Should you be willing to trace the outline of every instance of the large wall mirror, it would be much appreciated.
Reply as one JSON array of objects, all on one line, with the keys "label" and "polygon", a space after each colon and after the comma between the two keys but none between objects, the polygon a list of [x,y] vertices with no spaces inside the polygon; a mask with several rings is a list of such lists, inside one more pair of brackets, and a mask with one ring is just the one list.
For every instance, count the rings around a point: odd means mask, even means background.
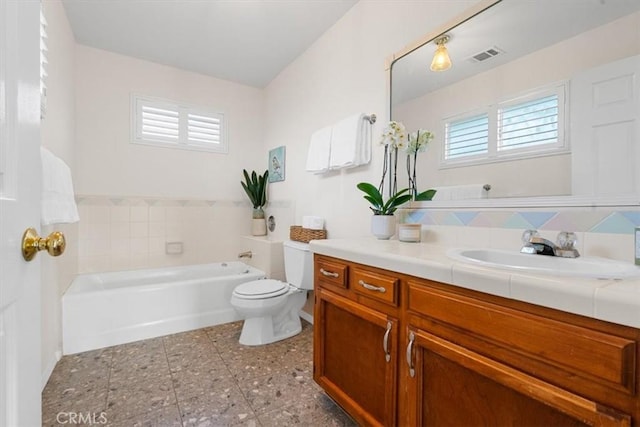
[{"label": "large wall mirror", "polygon": [[[426,152],[418,155],[417,179],[420,190],[433,187],[443,189],[433,203],[458,206],[529,204],[533,206],[552,205],[638,205],[640,189],[640,0],[483,0],[474,10],[395,55],[390,68],[390,119],[402,122],[409,132],[422,128],[435,134]],[[452,64],[447,71],[431,71],[430,66],[442,35]],[[476,191],[487,183],[492,189]]]}]

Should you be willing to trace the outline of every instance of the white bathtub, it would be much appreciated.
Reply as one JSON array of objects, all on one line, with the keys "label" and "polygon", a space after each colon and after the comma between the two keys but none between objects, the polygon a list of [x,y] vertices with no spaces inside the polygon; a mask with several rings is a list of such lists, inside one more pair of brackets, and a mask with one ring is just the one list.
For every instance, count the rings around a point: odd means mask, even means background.
[{"label": "white bathtub", "polygon": [[228,262],[178,267],[78,275],[62,298],[63,354],[70,354],[229,322],[241,319],[230,305],[232,291],[238,284],[266,277],[264,272],[239,262]]}]

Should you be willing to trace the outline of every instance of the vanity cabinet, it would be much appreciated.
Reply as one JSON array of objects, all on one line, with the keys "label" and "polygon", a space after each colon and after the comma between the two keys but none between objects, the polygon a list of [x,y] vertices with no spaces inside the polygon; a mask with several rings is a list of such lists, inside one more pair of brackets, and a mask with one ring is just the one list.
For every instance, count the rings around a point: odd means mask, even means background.
[{"label": "vanity cabinet", "polygon": [[[316,300],[314,324],[314,378],[360,425],[443,426],[502,425],[627,426],[640,424],[640,399],[637,391],[640,330],[636,329],[388,271],[316,254]],[[343,274],[342,287],[327,281],[319,270],[322,262],[341,266]],[[386,291],[372,290],[383,286]]]},{"label": "vanity cabinet", "polygon": [[[396,279],[324,259],[316,259],[314,331],[314,380],[360,424],[385,426],[396,425],[396,401],[398,354],[398,320],[393,315],[393,304]],[[388,305],[387,309],[380,310],[379,304]]]}]

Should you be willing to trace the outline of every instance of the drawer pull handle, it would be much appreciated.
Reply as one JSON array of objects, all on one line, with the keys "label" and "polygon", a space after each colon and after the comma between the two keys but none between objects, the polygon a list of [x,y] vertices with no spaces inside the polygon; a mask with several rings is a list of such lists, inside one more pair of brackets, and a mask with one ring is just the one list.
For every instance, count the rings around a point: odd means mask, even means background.
[{"label": "drawer pull handle", "polygon": [[366,289],[379,292],[381,293],[385,293],[386,292],[386,288],[381,286],[375,286],[365,282],[363,280],[359,280],[359,284]]},{"label": "drawer pull handle", "polygon": [[391,356],[389,349],[389,337],[391,330],[392,326],[392,322],[388,321],[387,324],[386,331],[384,335],[383,342],[383,347],[385,354],[385,358],[386,362],[390,362]]},{"label": "drawer pull handle", "polygon": [[339,273],[328,271],[322,268],[320,268],[320,273],[324,275],[324,276],[336,278],[339,277]]},{"label": "drawer pull handle", "polygon": [[411,378],[415,377],[415,371],[413,363],[412,353],[413,345],[415,339],[415,335],[412,331],[409,334],[409,342],[407,346],[406,355],[407,362],[409,367],[409,371]]}]

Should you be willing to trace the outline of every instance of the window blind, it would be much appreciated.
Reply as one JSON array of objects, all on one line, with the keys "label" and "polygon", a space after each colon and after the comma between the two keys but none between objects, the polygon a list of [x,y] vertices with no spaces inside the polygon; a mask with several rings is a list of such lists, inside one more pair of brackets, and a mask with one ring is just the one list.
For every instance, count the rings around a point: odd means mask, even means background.
[{"label": "window blind", "polygon": [[558,140],[558,96],[555,94],[499,109],[498,114],[498,150],[506,150],[526,148],[544,144],[556,144]]},{"label": "window blind", "polygon": [[136,95],[132,95],[132,142],[141,144],[224,153],[228,152],[224,129],[224,115],[170,101]]},{"label": "window blind", "polygon": [[448,160],[479,155],[484,154],[488,152],[489,131],[489,119],[487,114],[482,114],[471,117],[453,121],[446,124],[445,153],[445,159]]}]

